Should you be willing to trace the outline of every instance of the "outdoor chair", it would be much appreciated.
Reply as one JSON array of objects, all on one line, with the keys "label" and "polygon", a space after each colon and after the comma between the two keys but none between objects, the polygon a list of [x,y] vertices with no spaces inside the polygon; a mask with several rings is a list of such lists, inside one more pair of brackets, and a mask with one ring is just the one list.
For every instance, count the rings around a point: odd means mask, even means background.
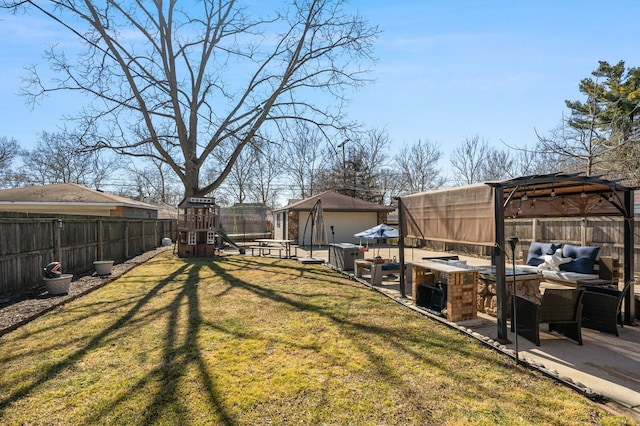
[{"label": "outdoor chair", "polygon": [[[518,334],[540,346],[539,323],[548,323],[549,332],[556,331],[576,341],[579,345],[583,345],[581,333],[582,299],[585,291],[581,288],[576,289],[546,289],[539,304],[522,296],[515,296],[515,305],[516,313],[515,320]],[[512,318],[511,328],[514,332],[514,322]]]},{"label": "outdoor chair", "polygon": [[585,291],[583,299],[582,326],[599,331],[614,334],[619,337],[618,325],[623,326],[621,310],[623,299],[633,281],[629,281],[622,291],[615,289],[597,286],[581,286]]}]

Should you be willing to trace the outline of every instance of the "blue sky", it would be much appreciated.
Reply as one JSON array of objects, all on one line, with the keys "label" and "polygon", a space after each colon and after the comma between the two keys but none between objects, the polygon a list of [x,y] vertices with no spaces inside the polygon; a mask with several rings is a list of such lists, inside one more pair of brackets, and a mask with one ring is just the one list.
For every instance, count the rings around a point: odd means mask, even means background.
[{"label": "blue sky", "polygon": [[[442,0],[396,1],[359,0],[352,2],[350,8],[356,10],[383,31],[376,45],[376,55],[379,61],[373,72],[376,83],[355,93],[349,114],[369,128],[386,128],[395,145],[427,140],[438,144],[448,160],[451,151],[465,139],[476,135],[503,149],[501,142],[519,146],[536,144],[535,130],[544,134],[558,125],[566,109],[564,101],[582,99],[578,89],[579,82],[597,68],[599,59],[614,63],[624,59],[628,67],[640,66],[637,20],[640,15],[640,2],[633,0],[593,1],[542,0],[532,1],[446,1]],[[38,16],[12,16],[3,11],[0,15],[0,101],[0,136],[14,138],[27,147],[33,144],[42,130],[55,131],[65,113],[71,114],[83,106],[84,97],[66,94],[53,95],[32,111],[18,94],[25,66],[38,63],[44,68],[43,51],[51,41],[72,48],[75,40],[51,22]]]}]

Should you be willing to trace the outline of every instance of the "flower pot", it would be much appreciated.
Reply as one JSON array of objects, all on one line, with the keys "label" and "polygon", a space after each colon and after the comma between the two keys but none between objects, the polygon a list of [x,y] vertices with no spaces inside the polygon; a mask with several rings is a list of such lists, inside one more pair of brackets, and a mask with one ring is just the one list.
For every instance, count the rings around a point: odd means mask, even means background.
[{"label": "flower pot", "polygon": [[97,275],[101,276],[104,275],[109,275],[111,274],[111,270],[114,262],[113,260],[108,260],[110,261],[94,261],[93,264]]},{"label": "flower pot", "polygon": [[63,274],[59,277],[53,278],[43,278],[43,281],[49,294],[55,295],[64,294],[68,294],[71,284],[72,274]]}]

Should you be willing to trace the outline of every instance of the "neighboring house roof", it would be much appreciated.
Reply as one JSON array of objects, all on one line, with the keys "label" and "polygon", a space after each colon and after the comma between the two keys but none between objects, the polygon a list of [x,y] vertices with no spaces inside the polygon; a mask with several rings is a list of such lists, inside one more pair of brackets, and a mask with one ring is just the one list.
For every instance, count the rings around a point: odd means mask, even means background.
[{"label": "neighboring house roof", "polygon": [[165,203],[159,202],[152,202],[150,203],[158,208],[158,214],[157,219],[178,219],[178,207],[174,205],[170,205]]},{"label": "neighboring house roof", "polygon": [[[92,189],[73,183],[46,185],[0,190],[0,211],[5,207],[18,206],[26,208],[39,206],[64,207],[74,206],[78,208],[97,207],[106,207],[111,208],[124,207],[147,210],[158,211],[158,207],[146,203]],[[92,214],[78,210],[74,214]]]},{"label": "neighboring house roof", "polygon": [[288,205],[279,209],[275,209],[274,212],[287,210],[292,211],[304,211],[311,210],[319,199],[321,199],[322,211],[364,212],[379,211],[394,211],[394,207],[380,205],[375,203],[344,195],[331,191],[327,191]]}]

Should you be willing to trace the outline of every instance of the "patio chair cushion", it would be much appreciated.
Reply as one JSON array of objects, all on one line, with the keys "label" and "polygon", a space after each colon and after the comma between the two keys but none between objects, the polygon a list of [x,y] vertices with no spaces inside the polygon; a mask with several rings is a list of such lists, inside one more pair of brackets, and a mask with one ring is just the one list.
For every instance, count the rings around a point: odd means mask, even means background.
[{"label": "patio chair cushion", "polygon": [[570,258],[575,259],[570,262],[560,265],[560,270],[568,272],[574,272],[588,274],[593,273],[595,262],[600,250],[600,247],[588,246],[576,246],[567,244],[562,247],[563,252],[562,253],[565,258]]}]

